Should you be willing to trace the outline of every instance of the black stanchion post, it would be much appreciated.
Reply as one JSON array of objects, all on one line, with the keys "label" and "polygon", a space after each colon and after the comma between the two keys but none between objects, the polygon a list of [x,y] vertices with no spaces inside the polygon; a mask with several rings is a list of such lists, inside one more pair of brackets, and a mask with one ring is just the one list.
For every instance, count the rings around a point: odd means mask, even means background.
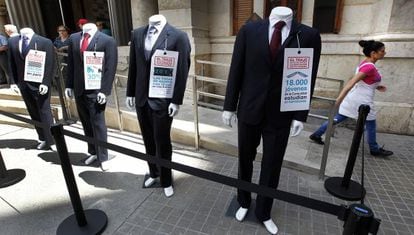
[{"label": "black stanchion post", "polygon": [[328,192],[334,196],[346,200],[352,201],[356,201],[362,199],[365,195],[365,190],[360,184],[356,182],[351,180],[353,170],[361,140],[361,138],[364,132],[364,125],[368,114],[371,108],[367,105],[361,105],[359,108],[359,114],[356,127],[354,133],[346,168],[344,173],[344,177],[334,177],[328,178],[325,182],[325,187]]},{"label": "black stanchion post", "polygon": [[7,170],[4,162],[2,156],[1,151],[0,154],[0,188],[3,188],[14,184],[20,181],[25,178],[25,171],[21,169],[15,169]]},{"label": "black stanchion post", "polygon": [[84,211],[82,205],[82,204],[71,165],[67,148],[63,133],[63,128],[62,124],[59,124],[52,126],[51,131],[54,137],[59,157],[61,161],[61,165],[64,176],[69,193],[70,198],[75,214],[68,217],[60,224],[57,231],[57,235],[85,234],[101,234],[107,226],[107,217],[105,213],[99,210],[91,209]]}]

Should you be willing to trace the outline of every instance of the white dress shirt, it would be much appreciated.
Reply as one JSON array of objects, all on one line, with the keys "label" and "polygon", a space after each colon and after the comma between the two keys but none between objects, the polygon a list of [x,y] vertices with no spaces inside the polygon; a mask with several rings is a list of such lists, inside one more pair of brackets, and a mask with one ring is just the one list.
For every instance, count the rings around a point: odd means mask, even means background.
[{"label": "white dress shirt", "polygon": [[280,19],[279,17],[270,15],[272,16],[269,17],[269,33],[268,37],[269,41],[269,46],[270,44],[274,30],[275,24],[280,21],[283,21],[287,24],[282,28],[281,33],[281,44],[283,44],[286,39],[289,35],[291,27],[292,21],[292,17],[289,17],[285,19]]}]

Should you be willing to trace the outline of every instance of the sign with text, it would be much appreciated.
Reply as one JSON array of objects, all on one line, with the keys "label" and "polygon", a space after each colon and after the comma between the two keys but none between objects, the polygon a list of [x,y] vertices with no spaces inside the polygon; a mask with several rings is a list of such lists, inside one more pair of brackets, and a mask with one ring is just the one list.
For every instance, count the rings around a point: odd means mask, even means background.
[{"label": "sign with text", "polygon": [[149,82],[149,97],[154,98],[172,98],[173,94],[176,77],[177,67],[179,53],[175,51],[167,51],[158,49],[154,53],[151,59],[150,84]]},{"label": "sign with text", "polygon": [[42,51],[33,50],[31,49],[26,56],[25,60],[24,81],[29,82],[31,82],[42,83],[44,75],[46,56],[46,52]]},{"label": "sign with text", "polygon": [[102,71],[103,64],[104,58],[104,52],[86,51],[84,51],[83,53],[84,61],[83,59],[84,64],[84,68],[85,90],[94,90],[101,89]]},{"label": "sign with text", "polygon": [[309,110],[311,94],[311,82],[313,59],[313,48],[285,48],[284,68],[283,73],[283,79],[281,97],[280,111],[288,111]]}]

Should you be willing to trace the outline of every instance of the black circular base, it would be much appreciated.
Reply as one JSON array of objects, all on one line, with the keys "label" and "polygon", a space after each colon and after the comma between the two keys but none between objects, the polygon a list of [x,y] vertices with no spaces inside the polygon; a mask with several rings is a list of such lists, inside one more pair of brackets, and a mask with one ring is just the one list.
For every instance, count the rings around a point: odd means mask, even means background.
[{"label": "black circular base", "polygon": [[74,214],[65,219],[59,226],[56,233],[58,235],[84,235],[101,234],[105,229],[107,225],[108,220],[106,214],[102,211],[95,209],[89,209],[84,211],[87,223],[87,225],[80,227],[77,222]]},{"label": "black circular base", "polygon": [[20,169],[11,169],[6,171],[6,177],[4,178],[0,178],[0,188],[6,187],[14,184],[20,181],[25,178],[26,175],[24,170]]},{"label": "black circular base", "polygon": [[326,180],[324,184],[326,190],[332,195],[336,197],[344,200],[353,201],[357,201],[365,197],[366,190],[358,183],[354,181],[350,180],[349,186],[350,187],[346,188],[342,186],[342,182],[343,178],[341,177],[331,177]]}]

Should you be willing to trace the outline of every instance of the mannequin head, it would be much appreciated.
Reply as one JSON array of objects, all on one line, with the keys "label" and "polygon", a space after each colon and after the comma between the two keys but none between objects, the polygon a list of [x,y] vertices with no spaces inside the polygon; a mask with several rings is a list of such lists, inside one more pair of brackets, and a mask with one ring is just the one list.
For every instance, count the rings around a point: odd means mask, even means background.
[{"label": "mannequin head", "polygon": [[87,33],[96,32],[97,30],[97,26],[93,23],[87,23],[85,24],[84,24],[82,29],[83,33]]},{"label": "mannequin head", "polygon": [[286,7],[283,7],[279,6],[274,8],[273,8],[271,12],[270,17],[276,17],[280,20],[288,20],[292,19],[293,13],[293,12],[290,8]]},{"label": "mannequin head", "polygon": [[34,33],[33,29],[28,27],[24,28],[23,27],[20,31],[20,34],[23,36],[32,36]]},{"label": "mannequin head", "polygon": [[152,15],[149,19],[149,25],[155,25],[159,24],[164,25],[167,21],[165,17],[162,15],[158,14],[156,15]]},{"label": "mannequin head", "polygon": [[6,33],[9,37],[13,35],[14,34],[18,34],[18,31],[16,26],[11,24],[6,24],[5,26],[4,24],[4,29]]}]

